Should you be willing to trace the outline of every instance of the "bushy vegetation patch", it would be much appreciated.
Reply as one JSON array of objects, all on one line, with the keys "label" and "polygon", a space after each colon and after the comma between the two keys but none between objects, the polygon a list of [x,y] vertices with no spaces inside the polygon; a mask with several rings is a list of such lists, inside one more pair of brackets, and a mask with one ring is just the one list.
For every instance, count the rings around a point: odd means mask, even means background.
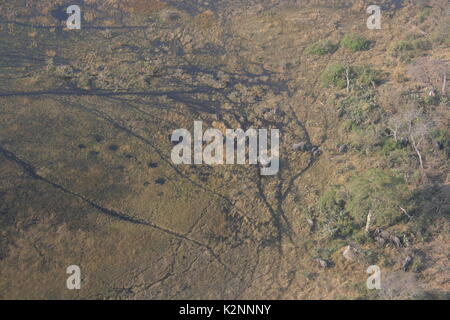
[{"label": "bushy vegetation patch", "polygon": [[361,51],[370,49],[371,41],[359,35],[345,35],[341,41],[341,43],[342,47],[346,48],[352,51],[353,52]]},{"label": "bushy vegetation patch", "polygon": [[309,46],[306,50],[307,53],[311,55],[325,55],[334,53],[338,48],[339,46],[328,40],[324,40],[313,44]]}]

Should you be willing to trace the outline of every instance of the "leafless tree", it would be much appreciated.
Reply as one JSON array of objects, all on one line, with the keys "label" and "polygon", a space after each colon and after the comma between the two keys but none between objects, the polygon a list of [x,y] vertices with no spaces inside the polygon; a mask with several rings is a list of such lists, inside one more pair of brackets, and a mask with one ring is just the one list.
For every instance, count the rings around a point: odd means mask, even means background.
[{"label": "leafless tree", "polygon": [[447,82],[447,78],[448,72],[446,71],[444,71],[443,80],[442,91],[442,95],[445,95],[446,93]]},{"label": "leafless tree", "polygon": [[399,132],[403,121],[400,114],[396,114],[396,115],[391,116],[388,120],[387,126],[390,131],[392,136],[396,142],[399,141]]},{"label": "leafless tree", "polygon": [[413,80],[418,82],[428,87],[433,91],[440,88],[442,95],[446,95],[447,80],[449,72],[449,65],[446,60],[436,59],[434,60],[427,57],[420,57],[408,66],[407,73]]},{"label": "leafless tree", "polygon": [[408,105],[401,111],[391,117],[388,121],[388,127],[390,130],[395,141],[399,141],[401,139],[408,140],[418,157],[420,166],[423,171],[424,167],[424,164],[421,150],[429,139],[434,123],[422,112],[414,105]]},{"label": "leafless tree", "polygon": [[416,121],[418,122],[413,122],[409,124],[408,131],[409,137],[412,145],[415,151],[418,156],[421,169],[423,170],[424,168],[422,156],[420,150],[425,141],[428,137],[431,130],[431,122],[423,121]]},{"label": "leafless tree", "polygon": [[350,90],[350,74],[349,76],[350,71],[350,67],[348,65],[346,68],[346,91],[349,92]]}]

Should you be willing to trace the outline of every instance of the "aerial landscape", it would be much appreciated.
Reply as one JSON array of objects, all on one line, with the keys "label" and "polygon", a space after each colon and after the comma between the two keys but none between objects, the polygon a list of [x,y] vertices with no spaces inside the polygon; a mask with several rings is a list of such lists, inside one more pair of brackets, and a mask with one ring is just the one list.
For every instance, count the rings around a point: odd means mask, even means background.
[{"label": "aerial landscape", "polygon": [[[129,0],[0,0],[0,299],[177,300],[181,299],[380,300],[450,300],[450,0]],[[70,287],[72,270],[80,272],[80,283]],[[371,273],[380,275],[373,288],[369,285]],[[241,139],[229,133],[250,133]]]}]

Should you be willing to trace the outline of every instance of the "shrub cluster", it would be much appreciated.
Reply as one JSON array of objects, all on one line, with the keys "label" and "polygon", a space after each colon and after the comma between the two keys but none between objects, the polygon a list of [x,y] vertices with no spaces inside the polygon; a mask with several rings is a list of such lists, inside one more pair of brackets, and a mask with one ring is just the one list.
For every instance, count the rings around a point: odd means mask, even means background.
[{"label": "shrub cluster", "polygon": [[313,55],[322,55],[331,54],[335,52],[338,48],[339,46],[328,40],[323,40],[309,46],[306,50],[307,53]]},{"label": "shrub cluster", "polygon": [[359,35],[345,35],[341,41],[341,43],[342,47],[346,48],[352,51],[353,52],[361,51],[370,49],[370,47],[371,41]]}]

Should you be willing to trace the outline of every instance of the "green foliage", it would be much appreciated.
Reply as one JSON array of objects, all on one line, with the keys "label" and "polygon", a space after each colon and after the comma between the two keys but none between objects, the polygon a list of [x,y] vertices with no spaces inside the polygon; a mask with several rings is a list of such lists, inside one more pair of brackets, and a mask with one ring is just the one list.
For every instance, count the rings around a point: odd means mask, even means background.
[{"label": "green foliage", "polygon": [[439,105],[443,107],[450,107],[450,96],[446,95],[447,96],[440,96],[440,98]]},{"label": "green foliage", "polygon": [[392,56],[400,58],[400,61],[404,63],[410,63],[414,58],[423,54],[423,51],[431,50],[433,46],[432,42],[422,39],[405,39],[407,40],[402,40],[396,43],[392,49]]},{"label": "green foliage", "polygon": [[326,248],[318,247],[320,248],[316,248],[316,256],[317,256],[325,260],[329,260],[328,261],[332,260],[332,256],[335,252],[336,250],[336,248],[332,248],[328,247]]},{"label": "green foliage", "polygon": [[79,76],[78,81],[78,87],[83,90],[88,90],[92,89],[92,79],[90,75],[86,73],[83,73]]},{"label": "green foliage", "polygon": [[[401,167],[411,162],[411,156],[409,150],[401,145],[402,144],[400,144],[391,145],[391,147],[397,148],[391,151],[382,150],[384,154],[387,164],[389,168],[396,168]],[[421,175],[419,171],[419,175],[419,179]],[[415,157],[414,160],[415,162]]]},{"label": "green foliage", "polygon": [[381,81],[381,74],[380,72],[369,67],[363,66],[351,66],[347,68],[342,65],[330,65],[321,75],[321,81],[325,87],[335,87],[339,89],[343,89],[347,86],[346,75],[347,71],[352,86],[356,86],[362,88],[372,87],[379,84]]},{"label": "green foliage", "polygon": [[415,273],[419,273],[423,271],[425,269],[427,260],[425,255],[424,252],[423,252],[419,250],[415,250],[413,260],[411,265],[410,270]]},{"label": "green foliage", "polygon": [[318,55],[324,55],[333,53],[338,49],[338,45],[332,43],[331,41],[327,40],[323,40],[309,46],[306,50],[307,54]]},{"label": "green foliage", "polygon": [[419,22],[420,23],[421,23],[425,22],[426,18],[431,14],[431,9],[429,8],[424,8],[417,14],[417,18]]},{"label": "green foliage", "polygon": [[[344,110],[344,116],[346,121],[344,122],[345,128],[349,131],[353,131],[359,129],[366,128],[365,124],[372,123],[376,122],[380,115],[380,109],[377,103],[375,93],[371,90],[359,90],[353,95],[351,95],[344,99],[339,102],[339,107]],[[368,134],[363,132],[362,134]]]},{"label": "green foliage", "polygon": [[394,266],[396,262],[388,256],[386,255],[381,255],[379,258],[379,262],[380,266],[385,267],[390,267]]},{"label": "green foliage", "polygon": [[333,186],[326,190],[320,198],[318,203],[319,205],[320,210],[324,212],[333,212],[335,213],[344,209],[345,203],[344,199],[343,198],[339,193],[339,186]]},{"label": "green foliage", "polygon": [[366,250],[362,252],[365,259],[369,264],[374,265],[372,264],[377,264],[379,260],[379,256],[377,252],[372,250]]},{"label": "green foliage", "polygon": [[46,68],[48,73],[51,74],[55,72],[56,68],[55,63],[53,58],[50,58],[46,60]]},{"label": "green foliage", "polygon": [[[343,123],[343,125],[342,125],[345,130],[349,132],[352,131],[354,131],[358,129],[358,123],[350,119],[346,119]],[[359,150],[358,147],[357,149]],[[357,147],[356,145],[355,147]]]},{"label": "green foliage", "polygon": [[353,290],[357,295],[358,296],[354,297],[353,297],[349,299],[358,300],[369,300],[376,299],[378,290],[372,290],[368,289],[366,283],[361,281],[352,284],[351,287]]},{"label": "green foliage", "polygon": [[409,210],[410,214],[415,217],[409,225],[408,232],[412,233],[417,241],[428,241],[433,238],[433,236],[443,230],[442,228],[446,229],[446,225],[444,224],[437,223],[438,219],[442,218],[442,213],[439,209],[439,201],[445,198],[445,187],[437,185],[434,185],[426,188],[414,190],[409,200],[412,205],[412,209]]},{"label": "green foliage", "polygon": [[370,47],[371,42],[363,37],[358,35],[345,35],[341,41],[341,45],[345,48],[349,49],[353,52],[368,50]]},{"label": "green foliage", "polygon": [[399,206],[405,206],[408,194],[407,187],[403,179],[395,175],[391,172],[378,169],[370,169],[356,176],[345,186],[333,186],[323,193],[319,200],[318,204],[325,220],[322,224],[322,228],[326,228],[327,230],[334,239],[351,237],[360,243],[365,243],[367,239],[361,228],[365,225],[368,213],[372,212],[373,216],[371,224],[372,227],[386,227],[394,224],[403,216]]},{"label": "green foliage", "polygon": [[403,40],[397,43],[394,48],[394,51],[399,52],[409,51],[418,50],[430,50],[432,47],[432,43],[426,40],[416,39],[418,40]]},{"label": "green foliage", "polygon": [[435,140],[443,150],[447,156],[448,157],[450,157],[450,133],[448,130],[444,130],[440,129],[442,130],[437,130],[434,135],[435,135]]},{"label": "green foliage", "polygon": [[348,192],[349,198],[346,204],[346,208],[357,224],[363,225],[366,221],[367,216],[370,210],[374,216],[372,224],[374,226],[383,227],[391,225],[397,221],[402,215],[399,208],[406,199],[407,193],[407,188],[404,180],[388,171],[384,171],[379,169],[371,169],[353,178],[348,185]]},{"label": "green foliage", "polygon": [[379,147],[380,143],[380,137],[375,126],[357,126],[353,121],[353,134],[350,135],[350,143],[352,150],[358,153],[362,156],[367,156],[375,151]]},{"label": "green foliage", "polygon": [[374,86],[380,84],[381,80],[381,74],[380,72],[369,67],[363,66],[361,67],[354,67],[353,70],[357,77],[357,85],[361,87],[369,87]]},{"label": "green foliage", "polygon": [[359,228],[357,228],[354,233],[352,239],[356,241],[358,243],[362,245],[367,243],[371,241],[371,238],[365,233],[363,229]]},{"label": "green foliage", "polygon": [[423,97],[420,102],[423,106],[427,106],[438,105],[440,100],[440,97],[438,95],[432,96],[427,95]]},{"label": "green foliage", "polygon": [[450,17],[448,16],[441,21],[439,21],[439,22],[431,33],[429,39],[430,37],[430,42],[431,40],[434,45],[440,45],[449,46],[450,44]]},{"label": "green foliage", "polygon": [[349,236],[353,233],[355,227],[352,219],[345,210],[345,202],[340,191],[339,186],[331,186],[322,196],[319,200],[319,207],[322,212],[326,213],[324,225],[325,225],[332,238],[345,238]]},{"label": "green foliage", "polygon": [[342,89],[346,87],[346,69],[344,66],[340,65],[331,65],[322,73],[320,78],[322,82],[325,87],[330,87],[332,86],[337,88]]},{"label": "green foliage", "polygon": [[435,291],[427,291],[421,292],[413,297],[414,300],[450,300],[450,292],[448,292],[433,290]]},{"label": "green foliage", "polygon": [[387,155],[395,151],[399,150],[403,148],[403,145],[398,141],[390,137],[388,137],[383,141],[382,152],[385,155]]}]

